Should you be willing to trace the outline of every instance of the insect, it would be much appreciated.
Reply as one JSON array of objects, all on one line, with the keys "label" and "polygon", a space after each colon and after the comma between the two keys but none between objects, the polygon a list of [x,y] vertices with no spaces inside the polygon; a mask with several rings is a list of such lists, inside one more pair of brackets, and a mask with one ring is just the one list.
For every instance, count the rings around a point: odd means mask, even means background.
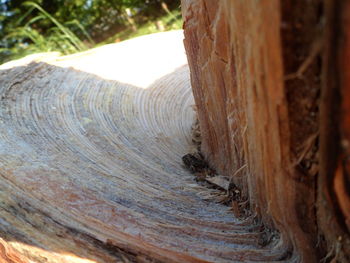
[{"label": "insect", "polygon": [[202,172],[206,169],[210,168],[209,167],[207,163],[204,159],[202,154],[201,153],[197,153],[193,154],[190,153],[185,155],[182,158],[182,160],[186,167],[188,169],[193,173]]}]

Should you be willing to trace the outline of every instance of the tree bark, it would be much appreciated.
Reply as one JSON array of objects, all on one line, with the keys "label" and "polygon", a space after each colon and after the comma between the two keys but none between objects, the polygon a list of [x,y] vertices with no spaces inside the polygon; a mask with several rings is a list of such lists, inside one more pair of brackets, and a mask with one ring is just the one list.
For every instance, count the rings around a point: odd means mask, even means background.
[{"label": "tree bark", "polygon": [[[0,71],[0,262],[276,262],[349,262],[349,240],[350,210],[349,178],[350,40],[350,1],[297,1],[261,0],[231,1],[182,0],[184,32],[190,72],[186,64],[181,32],[171,32],[153,35],[67,57],[60,57],[55,54],[41,54],[2,65]],[[196,137],[194,102],[200,125],[202,153],[209,165],[194,150],[199,144],[192,144],[191,129]],[[192,174],[182,166],[182,160],[199,162],[205,170],[200,172],[189,164]],[[191,77],[194,100],[191,93],[189,73]]]},{"label": "tree bark", "polygon": [[[267,226],[280,232],[283,243],[287,251],[304,262],[318,262],[323,258],[335,258],[346,262],[349,246],[349,233],[346,225],[349,219],[348,175],[346,171],[347,155],[347,100],[339,100],[339,94],[346,98],[347,86],[347,49],[349,8],[347,3],[314,1],[199,1],[183,0],[182,4],[184,17],[185,43],[189,61],[193,91],[197,107],[202,139],[201,150],[211,165],[224,175],[230,177],[233,189],[239,189],[241,196],[238,201],[233,199],[233,205],[244,209],[248,205],[241,200],[249,200],[249,208],[260,216]],[[337,234],[329,227],[330,221],[339,226]],[[322,235],[326,236],[327,243],[322,242]],[[344,150],[339,151],[340,141]],[[329,254],[324,253],[326,246]],[[323,115],[319,117],[320,108]]]}]

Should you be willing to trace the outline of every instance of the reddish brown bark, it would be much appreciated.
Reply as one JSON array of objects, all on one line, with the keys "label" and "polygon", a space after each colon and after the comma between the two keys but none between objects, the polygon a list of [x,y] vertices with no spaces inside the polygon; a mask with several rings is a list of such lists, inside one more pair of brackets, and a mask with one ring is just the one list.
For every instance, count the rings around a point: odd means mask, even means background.
[{"label": "reddish brown bark", "polygon": [[[285,247],[299,254],[302,262],[317,262],[328,255],[327,260],[335,257],[344,260],[349,248],[348,233],[350,214],[348,148],[350,132],[349,70],[349,10],[349,2],[313,1],[189,1],[183,1],[185,41],[191,71],[192,85],[198,111],[198,116],[202,132],[202,151],[210,163],[221,173],[232,178],[233,183],[241,189],[244,197],[250,199],[250,208],[259,214],[270,227],[276,228],[281,232]],[[334,221],[337,225],[339,235],[332,232],[328,225]],[[324,234],[327,241],[327,249],[321,239]],[[320,106],[322,113],[319,118]],[[330,254],[325,254],[326,248]],[[332,218],[332,222],[325,219]]]},{"label": "reddish brown bark", "polygon": [[30,261],[23,255],[13,250],[12,247],[8,246],[7,242],[0,238],[0,262],[13,263],[29,263]]}]

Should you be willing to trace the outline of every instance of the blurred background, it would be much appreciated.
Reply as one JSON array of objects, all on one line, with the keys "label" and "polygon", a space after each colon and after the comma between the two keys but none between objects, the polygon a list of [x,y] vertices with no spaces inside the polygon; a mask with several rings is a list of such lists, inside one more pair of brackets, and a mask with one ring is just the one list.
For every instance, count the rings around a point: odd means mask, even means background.
[{"label": "blurred background", "polygon": [[45,0],[24,1],[20,0],[0,0],[0,64],[10,60],[17,59],[30,54],[42,52],[58,51],[64,54],[70,54],[82,51],[105,44],[117,42],[142,35],[182,28],[182,20],[180,10],[180,0]]}]

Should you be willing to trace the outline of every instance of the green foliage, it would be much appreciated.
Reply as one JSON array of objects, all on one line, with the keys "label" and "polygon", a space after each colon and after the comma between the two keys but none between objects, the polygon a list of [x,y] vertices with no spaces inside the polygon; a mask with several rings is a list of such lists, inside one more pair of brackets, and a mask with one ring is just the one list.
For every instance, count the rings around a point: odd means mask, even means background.
[{"label": "green foliage", "polygon": [[181,21],[178,9],[174,11],[179,5],[179,1],[167,0],[66,0],[33,0],[26,2],[19,0],[0,0],[0,64],[6,61],[24,56],[28,54],[40,52],[58,51],[64,54],[68,54],[85,50],[94,46],[96,42],[103,43],[113,42],[117,39],[122,40],[144,34],[158,31],[155,25],[155,21],[162,21],[166,30],[181,28]]},{"label": "green foliage", "polygon": [[[87,49],[87,48],[73,32],[59,22],[42,8],[37,4],[33,2],[26,2],[22,5],[30,7],[29,11],[34,9],[32,8],[39,10],[39,15],[33,18],[27,23],[26,27],[27,27],[34,22],[39,20],[42,19],[46,19],[50,21],[55,25],[49,29],[53,32],[50,36],[56,38],[56,37],[60,40],[67,40],[67,41],[73,50],[78,51],[82,51]],[[75,20],[74,21],[76,24],[80,25],[80,28],[84,28]],[[72,22],[69,23],[73,23],[73,21]]]},{"label": "green foliage", "polygon": [[97,45],[102,45],[121,41],[129,39],[148,34],[160,32],[156,25],[157,21],[161,21],[165,28],[165,31],[182,29],[182,23],[181,13],[179,9],[177,9],[166,15],[161,17],[156,18],[143,24],[138,27],[137,31],[133,31],[130,27],[112,36]]},{"label": "green foliage", "polygon": [[[75,20],[65,23],[66,25],[62,24],[35,2],[28,1],[21,4],[29,9],[15,22],[15,26],[21,24],[26,18],[30,18],[24,26],[19,26],[8,29],[7,33],[3,40],[15,44],[8,47],[4,47],[0,52],[6,54],[11,58],[15,58],[32,53],[40,52],[59,51],[64,54],[67,54],[85,50],[89,48],[66,26],[69,24],[73,24],[80,28],[83,34],[85,34],[92,44],[93,44],[92,40],[79,22]],[[40,28],[36,29],[35,25],[42,21],[50,26],[44,34]],[[32,16],[33,11],[38,11],[36,16]]]}]

